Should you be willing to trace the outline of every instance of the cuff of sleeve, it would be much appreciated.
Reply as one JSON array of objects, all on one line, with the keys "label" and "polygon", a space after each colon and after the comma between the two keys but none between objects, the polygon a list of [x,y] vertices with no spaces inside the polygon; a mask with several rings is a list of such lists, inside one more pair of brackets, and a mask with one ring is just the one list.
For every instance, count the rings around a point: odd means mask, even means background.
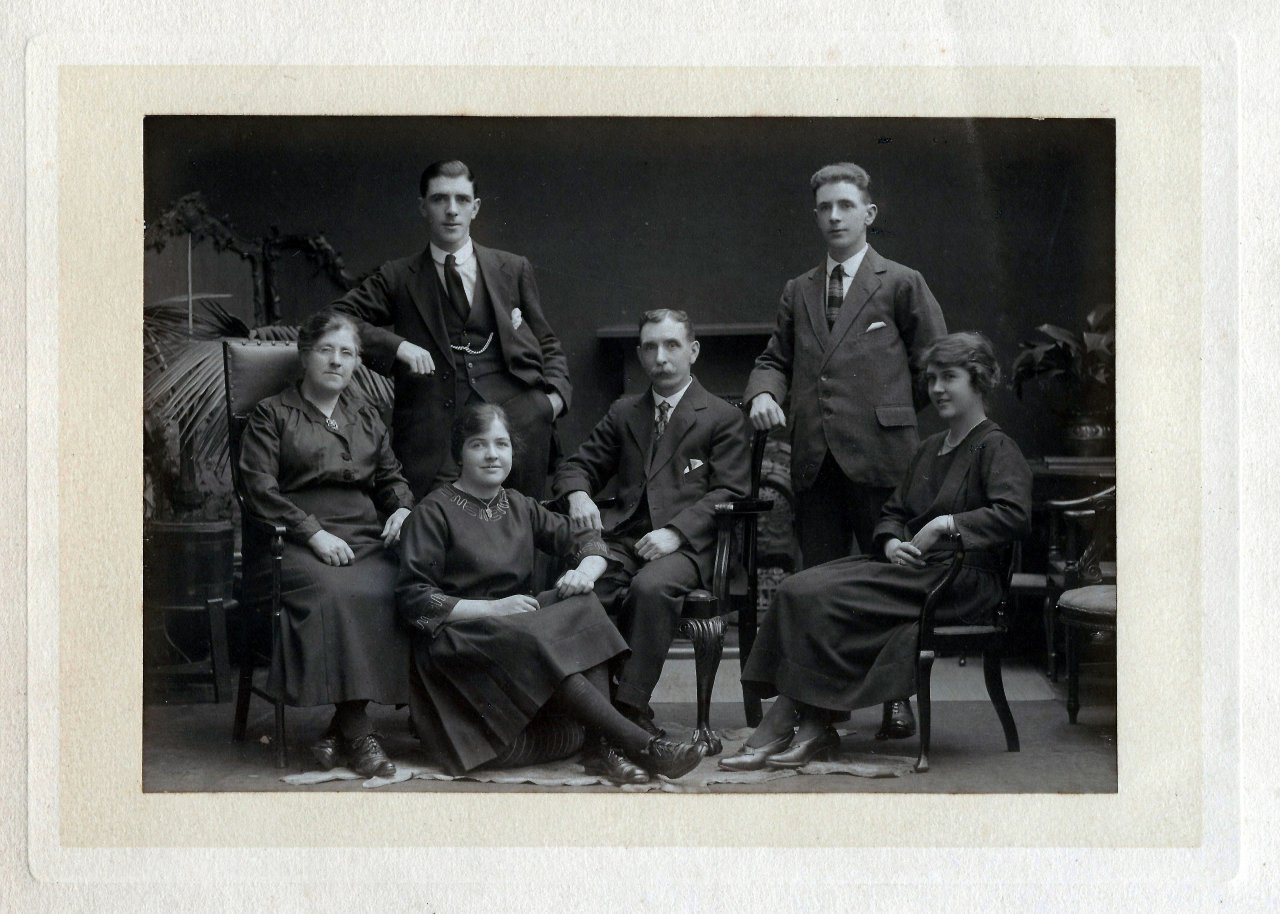
[{"label": "cuff of sleeve", "polygon": [[577,544],[569,558],[575,563],[581,562],[585,558],[589,556],[597,556],[609,560],[609,549],[602,539],[595,538]]},{"label": "cuff of sleeve", "polygon": [[305,544],[312,536],[321,531],[322,527],[314,515],[309,515],[290,532],[298,541]]}]

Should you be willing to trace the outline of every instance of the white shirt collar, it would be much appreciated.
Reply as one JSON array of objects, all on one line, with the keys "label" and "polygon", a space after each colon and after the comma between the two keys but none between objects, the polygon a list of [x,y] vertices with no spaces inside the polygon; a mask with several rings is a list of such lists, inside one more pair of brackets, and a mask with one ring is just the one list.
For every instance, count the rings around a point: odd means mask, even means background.
[{"label": "white shirt collar", "polygon": [[[469,262],[474,253],[473,241],[468,237],[461,248],[454,253],[456,264],[460,267]],[[438,265],[443,266],[448,253],[431,242],[429,248],[433,261]]]},{"label": "white shirt collar", "polygon": [[837,263],[843,268],[843,275],[846,280],[851,279],[856,273],[870,246],[864,243],[863,247],[859,251],[843,262],[836,262],[828,252],[826,260],[826,276],[830,275]]},{"label": "white shirt collar", "polygon": [[672,411],[677,407],[680,401],[689,388],[693,380],[692,374],[685,385],[678,391],[673,394],[665,396],[661,396],[651,388],[651,392],[654,403],[655,411],[659,404],[664,401],[669,403]]}]

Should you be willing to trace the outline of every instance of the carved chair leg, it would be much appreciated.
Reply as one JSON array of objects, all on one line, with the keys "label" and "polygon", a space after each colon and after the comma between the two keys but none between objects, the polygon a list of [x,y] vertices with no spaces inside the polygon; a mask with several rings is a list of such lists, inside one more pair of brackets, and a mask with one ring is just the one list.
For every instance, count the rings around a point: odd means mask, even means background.
[{"label": "carved chair leg", "polygon": [[984,676],[988,693],[1004,730],[1008,752],[1020,752],[1020,745],[1015,723],[1004,689],[1001,665],[1001,651],[997,648],[991,648],[984,651]]},{"label": "carved chair leg", "polygon": [[1070,724],[1076,724],[1078,711],[1080,706],[1079,697],[1080,651],[1079,638],[1079,629],[1074,625],[1068,624],[1066,628],[1066,658],[1068,681],[1067,709]]},{"label": "carved chair leg", "polygon": [[933,650],[923,650],[919,652],[917,692],[920,750],[915,770],[922,773],[929,770],[928,754],[930,745],[931,725],[931,698],[930,683],[932,666],[936,656]]},{"label": "carved chair leg", "polygon": [[722,617],[716,616],[705,619],[685,619],[680,622],[680,633],[691,640],[694,649],[697,699],[697,721],[692,741],[704,744],[706,756],[718,755],[722,750],[722,742],[709,725],[709,713],[713,686],[723,650],[724,632],[725,625]]}]

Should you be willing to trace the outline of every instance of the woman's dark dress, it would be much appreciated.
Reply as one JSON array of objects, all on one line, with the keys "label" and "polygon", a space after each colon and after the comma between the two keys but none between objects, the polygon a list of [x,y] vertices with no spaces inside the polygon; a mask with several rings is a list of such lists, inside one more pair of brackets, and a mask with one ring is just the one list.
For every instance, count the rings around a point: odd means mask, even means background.
[{"label": "woman's dark dress", "polygon": [[763,622],[742,676],[764,698],[780,693],[812,706],[834,710],[851,710],[909,697],[916,691],[916,644],[919,612],[927,594],[944,577],[953,547],[945,537],[925,556],[928,565],[920,569],[892,564],[883,558],[884,543],[892,537],[907,541],[935,516],[952,514],[966,551],[966,561],[936,617],[938,623],[975,623],[985,622],[1001,592],[999,551],[1029,531],[1031,508],[1031,472],[1017,445],[989,420],[984,420],[950,453],[938,457],[946,433],[928,437],[912,459],[906,479],[886,503],[874,533],[875,555],[848,557],[805,570],[783,581]]},{"label": "woman's dark dress", "polygon": [[496,599],[516,594],[530,594],[536,548],[570,558],[575,564],[587,555],[607,555],[607,549],[598,538],[576,543],[567,518],[548,511],[536,501],[513,490],[503,490],[490,513],[483,501],[448,485],[425,496],[404,525],[397,601],[403,618],[419,632],[415,640],[411,706],[420,739],[448,771],[463,773],[497,757],[525,728],[565,679],[627,652],[627,647],[593,592],[552,603],[554,592],[539,596],[541,608],[535,612],[453,621],[445,620],[460,599]]},{"label": "woman's dark dress", "polygon": [[[324,414],[302,397],[296,386],[261,402],[249,418],[243,435],[239,465],[247,506],[257,517],[286,527],[282,572],[282,632],[279,662],[273,665],[269,688],[291,705],[310,706],[365,699],[385,704],[402,704],[408,701],[410,636],[396,618],[394,592],[398,565],[394,552],[385,549],[380,539],[385,517],[400,507],[412,507],[412,496],[390,447],[389,434],[376,409],[353,392],[344,392],[332,413],[339,431],[326,429]],[[319,559],[305,543],[321,528],[347,542],[356,559],[346,566],[331,566]],[[269,557],[256,554],[256,563],[245,572],[260,587]]]}]

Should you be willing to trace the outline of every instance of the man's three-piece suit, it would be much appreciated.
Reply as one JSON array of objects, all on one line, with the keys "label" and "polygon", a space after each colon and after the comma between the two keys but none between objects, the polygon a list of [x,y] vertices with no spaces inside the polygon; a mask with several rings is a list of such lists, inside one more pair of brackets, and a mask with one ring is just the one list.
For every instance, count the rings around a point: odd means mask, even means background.
[{"label": "man's three-piece suit", "polygon": [[[507,485],[536,498],[544,492],[554,417],[546,394],[558,392],[568,410],[572,394],[564,351],[542,312],[532,267],[526,258],[473,243],[477,266],[475,289],[469,313],[453,307],[428,249],[416,255],[385,263],[378,271],[334,303],[335,307],[362,320],[363,359],[374,370],[395,378],[396,390],[392,425],[394,449],[416,498],[421,498],[450,471],[449,442],[454,415],[472,398],[502,404],[521,443]],[[428,350],[436,366],[434,375],[414,375],[395,359],[398,346],[406,340]]]}]

